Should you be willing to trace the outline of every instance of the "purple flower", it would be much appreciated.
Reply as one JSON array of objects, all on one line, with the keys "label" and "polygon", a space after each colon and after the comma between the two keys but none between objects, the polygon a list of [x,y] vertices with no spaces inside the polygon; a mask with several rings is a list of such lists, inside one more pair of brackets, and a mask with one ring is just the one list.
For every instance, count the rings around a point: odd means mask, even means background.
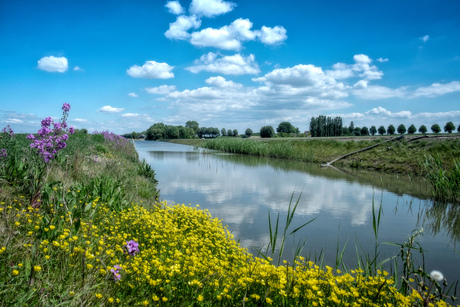
[{"label": "purple flower", "polygon": [[70,105],[68,103],[64,103],[62,107],[62,109],[64,112],[68,112],[70,109]]},{"label": "purple flower", "polygon": [[69,133],[72,134],[74,133],[74,128],[72,127],[69,128]]},{"label": "purple flower", "polygon": [[50,127],[50,126],[52,122],[52,118],[50,117],[49,117],[45,118],[45,119],[41,121],[41,126],[44,127]]},{"label": "purple flower", "polygon": [[9,126],[11,125],[7,125],[4,129],[3,127],[2,133],[7,134],[9,135],[7,136],[14,137],[15,135],[15,134],[11,127]]},{"label": "purple flower", "polygon": [[133,256],[137,253],[139,252],[139,247],[138,249],[139,244],[135,241],[133,240],[129,240],[131,241],[126,242],[125,248],[127,248],[128,252],[129,255]]},{"label": "purple flower", "polygon": [[36,139],[34,138],[36,137],[32,134],[29,134],[27,137],[27,139],[32,140]]},{"label": "purple flower", "polygon": [[118,265],[116,265],[109,271],[113,274],[114,280],[115,282],[119,281],[121,279],[121,275],[119,274],[119,270],[123,269]]},{"label": "purple flower", "polygon": [[7,150],[5,149],[1,149],[0,152],[0,158],[6,158],[7,156]]}]

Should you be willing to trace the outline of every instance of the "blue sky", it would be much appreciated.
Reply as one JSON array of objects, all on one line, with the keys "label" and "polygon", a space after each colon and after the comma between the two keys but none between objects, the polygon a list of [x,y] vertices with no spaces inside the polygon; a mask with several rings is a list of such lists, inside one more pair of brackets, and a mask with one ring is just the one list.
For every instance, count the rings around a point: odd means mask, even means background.
[{"label": "blue sky", "polygon": [[257,132],[264,125],[276,126],[283,121],[289,121],[302,131],[307,130],[311,117],[320,115],[341,116],[347,126],[352,120],[356,126],[421,125],[430,126],[437,122],[442,128],[448,120],[460,125],[460,1],[307,1],[224,1],[220,0],[142,1],[55,1],[51,0],[33,1],[0,1],[0,129],[9,124],[17,132],[36,132],[43,118],[50,116],[58,120],[63,102],[71,104],[69,123],[75,127],[93,130],[109,130],[119,134],[145,130],[154,123],[161,122],[170,125],[184,125],[189,120],[196,120],[201,126],[236,129],[242,134],[247,127]]}]

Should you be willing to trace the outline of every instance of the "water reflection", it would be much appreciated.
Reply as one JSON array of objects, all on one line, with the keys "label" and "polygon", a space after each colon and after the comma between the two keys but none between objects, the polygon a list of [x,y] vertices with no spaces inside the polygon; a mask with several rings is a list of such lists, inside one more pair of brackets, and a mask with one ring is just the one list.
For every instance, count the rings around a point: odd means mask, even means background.
[{"label": "water reflection", "polygon": [[[158,142],[137,142],[136,147],[141,158],[151,164],[157,175],[161,198],[170,202],[198,205],[209,210],[213,216],[222,219],[242,245],[254,251],[268,244],[268,212],[273,215],[279,214],[284,219],[293,192],[302,195],[293,224],[294,228],[317,216],[315,221],[299,232],[298,237],[307,238],[307,249],[318,253],[322,250],[326,252],[325,263],[335,263],[337,244],[341,246],[350,240],[344,259],[350,263],[356,260],[355,237],[364,250],[372,250],[374,246],[374,236],[372,230],[372,203],[382,204],[384,213],[379,234],[379,241],[402,243],[412,230],[423,226],[427,231],[421,239],[423,248],[431,252],[426,259],[427,270],[434,269],[447,271],[450,277],[460,275],[460,257],[456,255],[451,244],[459,240],[459,208],[452,206],[433,205],[428,199],[429,191],[426,181],[420,179],[347,169],[339,171],[334,169],[322,169],[317,165],[283,160],[206,152],[187,146]],[[389,246],[382,246],[382,257],[394,255],[395,249]],[[287,245],[286,257],[290,257],[291,245]],[[452,263],[458,269],[452,270]]]}]

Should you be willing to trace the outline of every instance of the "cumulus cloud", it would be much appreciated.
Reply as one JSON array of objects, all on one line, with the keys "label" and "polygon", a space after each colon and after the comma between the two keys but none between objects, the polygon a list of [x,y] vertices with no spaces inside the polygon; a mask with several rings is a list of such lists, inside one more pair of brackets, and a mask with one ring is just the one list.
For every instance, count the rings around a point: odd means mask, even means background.
[{"label": "cumulus cloud", "polygon": [[76,118],[72,120],[75,122],[84,123],[88,121],[89,120],[85,119]]},{"label": "cumulus cloud", "polygon": [[195,16],[178,16],[176,21],[170,24],[169,29],[165,32],[165,36],[170,39],[185,40],[192,36],[187,32],[191,29],[198,29],[201,25],[201,21]]},{"label": "cumulus cloud", "polygon": [[425,35],[425,36],[419,38],[424,42],[425,44],[429,39],[430,38],[429,35]]},{"label": "cumulus cloud", "polygon": [[238,89],[243,87],[243,85],[232,81],[228,81],[224,78],[220,76],[216,76],[218,77],[211,77],[204,81],[208,84],[218,88],[229,88]]},{"label": "cumulus cloud", "polygon": [[98,110],[97,111],[97,112],[104,113],[119,113],[123,111],[125,109],[123,108],[117,108],[109,106],[104,106]]},{"label": "cumulus cloud", "polygon": [[24,121],[20,119],[16,118],[10,118],[8,119],[2,120],[3,123],[12,124],[20,124],[24,123]]},{"label": "cumulus cloud", "polygon": [[133,93],[129,93],[128,96],[135,98],[139,97],[138,96],[137,94]]},{"label": "cumulus cloud", "polygon": [[133,65],[127,70],[127,74],[135,78],[164,79],[174,78],[174,74],[170,71],[175,67],[169,65],[166,63],[160,63],[153,61],[147,61],[143,66]]},{"label": "cumulus cloud", "polygon": [[420,87],[414,91],[414,92],[411,96],[411,98],[422,97],[435,97],[450,93],[456,92],[460,91],[460,82],[458,81],[452,81],[452,82],[444,84],[437,83],[433,83],[432,85],[425,87]]},{"label": "cumulus cloud", "polygon": [[383,63],[381,62],[386,62],[390,60],[387,58],[383,58],[381,57],[377,59],[377,61]]},{"label": "cumulus cloud", "polygon": [[73,69],[73,71],[83,71],[83,69],[78,66],[75,66]]},{"label": "cumulus cloud", "polygon": [[332,70],[327,70],[326,73],[329,76],[335,79],[345,79],[353,77],[358,77],[363,78],[367,80],[372,80],[381,79],[383,75],[383,72],[378,70],[377,66],[371,65],[372,61],[367,55],[362,54],[358,54],[353,57],[355,64],[351,64],[339,63],[334,64]]},{"label": "cumulus cloud", "polygon": [[246,41],[250,41],[258,39],[265,44],[270,45],[278,44],[287,39],[286,31],[285,27],[277,26],[273,28],[264,26],[259,30],[252,30],[253,24],[249,19],[245,19],[239,18],[231,23],[218,29],[212,28],[207,28],[197,32],[192,32],[190,41],[194,46],[205,47],[213,47],[228,50],[234,50],[239,51],[242,47],[242,42]]},{"label": "cumulus cloud", "polygon": [[255,56],[251,53],[248,57],[240,54],[239,53],[231,56],[223,56],[217,53],[209,52],[208,54],[201,56],[199,60],[194,60],[194,64],[195,65],[185,68],[193,73],[197,73],[201,71],[205,71],[217,73],[237,75],[248,74],[256,74],[260,72],[259,67],[255,60]]},{"label": "cumulus cloud", "polygon": [[179,2],[180,1],[168,1],[165,5],[166,8],[168,8],[168,11],[173,14],[178,15],[185,13],[183,8]]},{"label": "cumulus cloud", "polygon": [[209,17],[213,17],[230,12],[236,7],[236,3],[220,0],[192,0],[189,10],[193,15]]},{"label": "cumulus cloud", "polygon": [[58,72],[63,73],[67,71],[68,69],[68,62],[67,58],[63,57],[59,57],[49,56],[48,57],[44,57],[39,60],[38,61],[38,68],[49,72]]},{"label": "cumulus cloud", "polygon": [[270,27],[262,26],[261,30],[257,32],[257,36],[260,38],[261,42],[267,45],[271,45],[278,44],[286,40],[287,38],[286,32],[287,32],[285,28],[281,26],[276,26],[272,28]]},{"label": "cumulus cloud", "polygon": [[170,86],[166,85],[162,85],[158,87],[155,87],[145,88],[146,91],[151,94],[164,95],[176,90],[176,86],[172,85]]},{"label": "cumulus cloud", "polygon": [[366,115],[379,115],[394,118],[407,118],[411,117],[412,113],[409,111],[391,112],[380,106],[376,108],[374,108],[364,113]]}]

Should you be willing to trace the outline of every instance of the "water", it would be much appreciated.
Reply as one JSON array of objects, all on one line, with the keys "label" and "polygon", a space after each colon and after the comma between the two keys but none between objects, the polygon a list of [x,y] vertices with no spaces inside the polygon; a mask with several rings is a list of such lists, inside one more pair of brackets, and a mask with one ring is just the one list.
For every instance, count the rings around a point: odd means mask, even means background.
[{"label": "water", "polygon": [[[322,169],[318,165],[265,158],[228,154],[202,150],[189,146],[160,142],[137,141],[135,145],[141,160],[145,159],[156,172],[161,199],[172,203],[196,205],[209,210],[213,217],[221,219],[241,244],[254,254],[268,245],[269,239],[268,213],[274,221],[278,212],[283,227],[291,197],[294,193],[294,203],[301,194],[291,231],[313,218],[317,219],[295,234],[295,240],[307,239],[303,254],[313,257],[324,254],[324,264],[334,266],[338,247],[340,251],[345,245],[344,262],[355,269],[357,256],[356,245],[360,256],[367,254],[373,255],[375,243],[372,208],[373,201],[377,209],[382,204],[383,211],[378,236],[378,242],[404,243],[413,230],[423,228],[423,236],[418,237],[418,241],[425,251],[425,271],[440,270],[450,282],[460,279],[460,256],[455,250],[460,234],[460,206],[434,204],[429,198],[429,191],[426,181],[411,177],[350,170]],[[401,248],[381,243],[381,260],[397,254]],[[289,237],[283,259],[292,260],[293,239]],[[419,266],[424,263],[419,256]]]}]

